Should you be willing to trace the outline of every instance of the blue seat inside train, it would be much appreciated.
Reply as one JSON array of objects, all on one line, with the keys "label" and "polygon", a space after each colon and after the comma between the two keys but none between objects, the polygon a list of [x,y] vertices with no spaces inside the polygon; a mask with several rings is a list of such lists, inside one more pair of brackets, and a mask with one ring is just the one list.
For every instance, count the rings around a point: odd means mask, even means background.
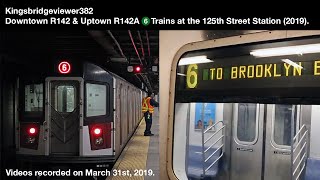
[{"label": "blue seat inside train", "polygon": [[[187,174],[189,179],[202,179],[208,177],[214,177],[217,175],[218,171],[218,167],[219,161],[217,162],[206,172],[205,176],[203,176],[203,163],[202,150],[202,146],[196,146],[191,145],[189,146],[188,161],[188,169]],[[205,164],[205,168],[209,167],[221,154],[221,150],[220,150],[214,154]],[[204,154],[206,154],[206,158],[212,154],[216,149],[215,148],[211,148]]]},{"label": "blue seat inside train", "polygon": [[320,178],[320,159],[310,158],[308,158],[307,161],[306,167],[305,180],[319,180]]}]

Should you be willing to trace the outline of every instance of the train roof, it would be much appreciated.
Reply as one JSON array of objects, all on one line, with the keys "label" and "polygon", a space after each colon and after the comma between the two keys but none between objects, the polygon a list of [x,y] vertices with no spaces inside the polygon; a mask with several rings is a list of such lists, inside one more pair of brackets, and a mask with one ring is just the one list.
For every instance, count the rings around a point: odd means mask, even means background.
[{"label": "train roof", "polygon": [[113,72],[112,72],[109,70],[103,67],[102,67],[99,65],[98,64],[87,61],[83,63],[92,64],[100,68],[110,74],[114,77],[123,81],[124,81],[129,84],[141,90],[146,91],[136,86],[128,81],[122,77]]},{"label": "train roof", "polygon": [[[96,74],[92,73],[92,71],[104,71],[110,75],[115,78],[123,81],[129,84],[142,90],[144,90],[135,85],[124,78],[109,70],[96,63],[88,61],[79,61],[76,59],[69,59],[67,60],[53,60],[48,62],[44,64],[30,64],[26,66],[21,67],[17,72],[19,72],[21,79],[28,82],[30,81],[35,82],[39,82],[43,80],[48,77],[83,77],[84,79],[96,81],[104,81],[104,78],[108,78],[100,73]],[[60,64],[66,61],[69,65],[71,70],[66,73],[62,73],[59,69]]]}]

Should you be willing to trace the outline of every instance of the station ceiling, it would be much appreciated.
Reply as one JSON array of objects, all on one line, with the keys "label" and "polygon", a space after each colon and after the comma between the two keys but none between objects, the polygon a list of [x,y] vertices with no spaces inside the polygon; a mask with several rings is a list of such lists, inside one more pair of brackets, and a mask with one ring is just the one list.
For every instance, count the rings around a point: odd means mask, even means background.
[{"label": "station ceiling", "polygon": [[59,57],[72,57],[81,60],[90,61],[100,65],[139,87],[141,87],[142,82],[150,89],[158,93],[159,85],[157,72],[152,72],[141,74],[135,74],[127,72],[127,66],[130,64],[142,64],[145,66],[158,65],[159,51],[159,31],[153,30],[125,30],[117,31],[113,30],[93,31],[73,31],[63,31],[49,32],[43,31],[39,32],[31,31],[22,32],[18,31],[14,32],[1,32],[1,40],[4,47],[1,51],[13,57],[14,61],[19,64],[32,63],[46,63],[47,60]]},{"label": "station ceiling", "polygon": [[[159,30],[109,30],[87,31],[83,30],[75,31],[74,29],[69,31],[57,31],[53,32],[43,31],[22,31],[0,32],[0,40],[2,45],[0,51],[5,54],[9,54],[17,64],[44,63],[49,59],[53,59],[59,57],[75,57],[80,60],[90,61],[98,64],[120,76],[139,87],[141,87],[142,82],[149,88],[155,92],[159,92],[159,73],[155,72],[151,72],[143,74],[134,74],[127,71],[128,64],[143,64],[144,66],[159,65]],[[213,39],[258,32],[247,30],[207,30],[202,32],[205,39]]]}]

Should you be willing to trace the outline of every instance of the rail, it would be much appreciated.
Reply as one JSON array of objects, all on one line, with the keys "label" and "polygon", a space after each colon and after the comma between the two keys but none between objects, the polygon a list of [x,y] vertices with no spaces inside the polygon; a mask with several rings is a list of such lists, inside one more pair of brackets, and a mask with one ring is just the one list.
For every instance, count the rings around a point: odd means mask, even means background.
[{"label": "rail", "polygon": [[[221,148],[223,148],[224,144],[225,130],[225,123],[224,125],[223,121],[219,121],[214,124],[210,126],[209,125],[205,131],[203,127],[202,128],[202,148],[203,166],[203,173],[204,177],[206,173],[215,163],[217,163],[219,159],[223,157],[224,153],[224,149]],[[210,136],[210,137],[205,140],[204,141],[205,135],[205,134],[209,132],[209,130],[216,127],[216,126],[221,123],[223,125],[211,135]],[[208,162],[220,149],[222,149],[222,153],[221,153],[219,157],[207,167],[206,166],[206,162]],[[220,141],[222,142],[220,146],[212,153],[207,157],[206,158],[206,153],[216,144],[219,142]],[[208,146],[210,147],[205,148],[205,145],[214,137],[218,135],[218,134],[221,130],[222,131],[221,135],[218,137],[217,138],[217,140],[210,145]]]},{"label": "rail", "polygon": [[[291,150],[292,156],[291,160],[292,172],[292,179],[299,180],[302,173],[304,171],[307,157],[307,153],[308,137],[307,139],[308,130],[305,124],[299,130],[295,136],[293,137],[293,141],[294,143],[297,139],[298,140],[295,146],[291,146]],[[298,149],[301,149],[297,152],[299,153],[296,153]],[[302,146],[300,145],[303,144]]]}]

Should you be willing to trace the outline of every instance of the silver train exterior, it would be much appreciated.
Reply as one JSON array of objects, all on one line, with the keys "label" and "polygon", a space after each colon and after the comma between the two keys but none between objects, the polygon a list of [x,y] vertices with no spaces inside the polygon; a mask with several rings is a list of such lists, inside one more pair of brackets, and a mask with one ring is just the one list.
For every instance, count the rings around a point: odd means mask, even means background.
[{"label": "silver train exterior", "polygon": [[142,117],[141,108],[142,97],[146,95],[145,92],[118,76],[101,68],[94,64],[85,62],[83,63],[68,61],[69,67],[63,67],[62,69],[72,69],[67,73],[57,71],[62,62],[55,62],[49,65],[47,69],[37,69],[33,72],[30,70],[18,79],[19,87],[16,100],[20,102],[18,120],[16,134],[17,155],[19,163],[24,166],[26,164],[44,164],[48,163],[63,164],[73,164],[73,166],[81,166],[85,165],[95,168],[104,168],[112,166],[122,151],[138,125]]},{"label": "silver train exterior", "polygon": [[[310,180],[319,179],[320,157],[320,144],[318,140],[320,127],[319,118],[320,112],[317,92],[310,89],[318,87],[316,76],[312,77],[307,86],[312,88],[303,90],[305,97],[300,97],[298,89],[303,87],[291,88],[292,92],[288,92],[287,86],[280,94],[288,93],[288,97],[298,97],[285,101],[274,99],[263,99],[255,100],[255,97],[271,97],[273,90],[266,85],[257,83],[256,86],[261,86],[260,90],[256,92],[230,89],[234,86],[246,86],[250,87],[256,85],[245,82],[252,76],[247,74],[247,79],[240,82],[235,81],[229,85],[221,83],[214,87],[208,88],[212,83],[207,80],[219,79],[219,74],[214,74],[218,69],[210,70],[210,64],[204,65],[199,69],[209,68],[208,74],[194,74],[195,68],[184,69],[177,65],[184,56],[190,52],[202,52],[211,49],[230,49],[238,47],[244,52],[243,45],[253,44],[260,48],[274,47],[261,44],[276,43],[280,46],[294,46],[288,41],[297,39],[302,45],[313,44],[317,46],[319,43],[320,31],[250,31],[246,34],[218,39],[211,39],[207,31],[160,31],[160,100],[162,105],[160,109],[160,179],[194,179],[253,180],[262,179],[266,180],[281,179],[303,179]],[[214,124],[201,124],[197,129],[197,114],[206,113],[206,106],[214,106],[214,109],[206,114],[199,118],[204,120],[206,116],[215,116]],[[314,56],[304,55],[315,64],[303,67],[314,75],[318,75],[317,62],[318,51]],[[267,64],[270,59],[258,62],[249,59],[246,68],[257,68],[259,64]],[[189,80],[196,75],[207,85],[200,84],[193,86],[194,80]],[[196,89],[190,94],[178,90],[185,88],[178,83]],[[275,78],[279,77],[277,66],[273,66],[271,76]],[[246,99],[236,99],[242,93],[249,93]],[[238,71],[238,78],[245,74],[244,67]],[[284,80],[276,86],[281,87],[289,83]],[[196,88],[205,88],[204,93],[197,93]],[[211,60],[222,66],[223,62],[213,58]],[[232,56],[229,51],[225,51],[221,56]],[[298,83],[307,84],[307,80],[301,78]],[[216,98],[224,93],[228,94],[224,98]],[[294,74],[299,67],[289,72]],[[284,63],[288,63],[287,59],[282,59]],[[254,121],[244,121],[244,119],[251,119]]]}]

